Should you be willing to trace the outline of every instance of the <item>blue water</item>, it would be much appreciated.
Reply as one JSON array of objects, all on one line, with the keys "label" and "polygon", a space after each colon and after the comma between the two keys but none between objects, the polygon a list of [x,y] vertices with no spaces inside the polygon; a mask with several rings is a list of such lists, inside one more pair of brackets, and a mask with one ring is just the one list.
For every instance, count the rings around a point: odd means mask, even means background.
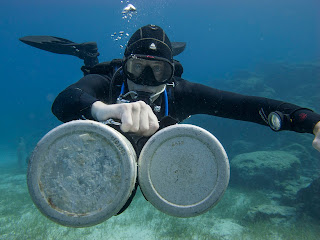
[{"label": "blue water", "polygon": [[[56,95],[69,85],[81,78],[82,60],[70,56],[54,54],[30,47],[20,42],[18,38],[30,35],[50,35],[69,39],[76,42],[97,41],[100,54],[100,62],[122,57],[123,51],[119,46],[120,42],[112,40],[111,34],[122,30],[131,34],[140,27],[150,23],[160,25],[166,32],[172,41],[187,41],[186,50],[177,57],[184,67],[183,77],[188,80],[232,91],[238,90],[238,83],[226,84],[226,79],[232,79],[235,73],[240,71],[255,72],[261,70],[260,74],[264,76],[268,74],[263,66],[270,64],[291,64],[318,63],[320,59],[320,0],[270,0],[266,1],[246,0],[164,0],[154,1],[142,0],[130,1],[138,10],[129,22],[122,18],[121,10],[127,5],[119,0],[93,0],[89,1],[77,0],[2,0],[0,10],[0,62],[1,74],[0,163],[2,178],[7,172],[11,177],[17,174],[23,178],[24,170],[14,171],[17,164],[17,150],[21,136],[25,143],[26,153],[30,152],[42,136],[60,123],[51,112],[51,105]],[[319,162],[320,154],[311,148],[312,136],[293,133],[274,133],[268,129],[251,123],[244,123],[201,116],[192,118],[188,122],[199,125],[215,133],[232,157],[238,154],[231,145],[235,139],[256,143],[263,150],[283,147],[289,140],[292,144],[297,141],[306,147],[311,156]],[[297,104],[313,108],[319,112],[319,94],[314,88],[312,93],[304,87],[299,93],[300,98],[293,98],[289,89],[293,89],[306,79],[293,79],[288,82],[285,77],[282,82],[277,81],[270,83],[276,91],[275,98],[293,101]],[[12,234],[13,228],[8,228],[4,231],[0,224],[0,239],[14,239],[24,235]],[[1,212],[2,221],[11,221],[9,216]],[[25,236],[29,239],[33,236],[32,227]],[[26,190],[23,179],[20,184],[22,191]],[[25,201],[32,205],[25,191]],[[253,95],[259,95],[258,91],[249,93]],[[160,235],[167,240],[169,235]],[[212,239],[209,233],[205,239]],[[1,200],[2,205],[9,202]],[[196,239],[196,235],[191,238]]]}]

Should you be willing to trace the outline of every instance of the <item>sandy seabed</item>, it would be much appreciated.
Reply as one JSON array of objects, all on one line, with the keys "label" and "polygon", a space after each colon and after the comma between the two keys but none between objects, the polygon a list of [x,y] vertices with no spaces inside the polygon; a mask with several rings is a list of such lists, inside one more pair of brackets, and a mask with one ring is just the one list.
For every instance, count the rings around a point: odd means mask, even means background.
[{"label": "sandy seabed", "polygon": [[273,223],[269,221],[247,222],[243,219],[249,208],[257,204],[270,201],[260,192],[252,192],[242,189],[237,189],[229,187],[224,196],[217,206],[201,216],[185,219],[168,216],[154,208],[150,203],[146,201],[139,190],[128,209],[119,216],[115,216],[100,224],[92,227],[78,229],[61,226],[49,220],[39,212],[32,202],[27,190],[25,170],[19,170],[12,168],[6,170],[2,169],[0,176],[0,213],[0,239],[122,239],[203,239],[306,239],[319,239],[320,233],[320,225],[310,218],[305,216],[293,222]]}]

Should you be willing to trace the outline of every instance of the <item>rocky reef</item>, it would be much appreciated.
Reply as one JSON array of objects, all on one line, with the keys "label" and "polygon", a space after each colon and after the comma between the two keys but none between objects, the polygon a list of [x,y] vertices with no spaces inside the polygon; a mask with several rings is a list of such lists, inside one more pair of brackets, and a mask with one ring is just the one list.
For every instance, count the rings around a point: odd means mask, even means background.
[{"label": "rocky reef", "polygon": [[245,153],[237,155],[232,161],[231,164],[231,170],[232,182],[243,185],[248,186],[271,189],[279,187],[278,183],[286,180],[290,180],[298,178],[299,174],[300,164],[300,160],[294,155],[287,152],[281,151],[258,151],[256,152]]}]

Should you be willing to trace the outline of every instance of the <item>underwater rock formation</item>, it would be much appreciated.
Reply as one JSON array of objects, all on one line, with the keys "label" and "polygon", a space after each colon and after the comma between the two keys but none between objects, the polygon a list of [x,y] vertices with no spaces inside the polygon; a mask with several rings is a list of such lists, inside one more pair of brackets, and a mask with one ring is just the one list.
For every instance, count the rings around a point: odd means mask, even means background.
[{"label": "underwater rock formation", "polygon": [[297,195],[297,202],[302,204],[302,209],[312,216],[320,220],[320,177],[316,179],[308,186],[300,190]]},{"label": "underwater rock formation", "polygon": [[302,189],[309,185],[312,181],[312,179],[307,177],[301,176],[300,177],[300,178],[292,180],[287,180],[280,182],[276,183],[280,190],[281,189],[279,192],[281,196],[278,200],[280,200],[282,204],[288,205],[292,206],[296,204],[297,198],[297,193]]},{"label": "underwater rock formation", "polygon": [[255,152],[240,154],[233,158],[231,162],[231,183],[235,183],[243,185],[252,187],[267,188],[274,188],[278,186],[278,182],[280,182],[291,179],[297,179],[299,175],[300,164],[300,160],[294,155],[283,151],[259,151]]},{"label": "underwater rock formation", "polygon": [[[301,162],[301,166],[304,167],[308,168],[309,166],[314,164],[315,160],[311,155],[307,148],[301,144],[297,143],[292,143],[292,144],[282,147],[281,150],[288,152],[296,156]],[[307,143],[310,144],[310,140],[309,138]]]},{"label": "underwater rock formation", "polygon": [[277,95],[276,90],[267,85],[267,82],[269,82],[265,80],[263,76],[259,76],[253,73],[248,73],[247,77],[242,74],[238,74],[234,75],[232,79],[228,80],[227,79],[225,83],[227,86],[227,88],[231,89],[236,92],[244,94],[259,96],[271,98],[273,98]]},{"label": "underwater rock formation", "polygon": [[[226,88],[240,93],[272,98],[280,98],[283,100],[303,106],[311,108],[319,112],[319,107],[316,103],[320,101],[320,97],[318,90],[320,87],[320,62],[315,63],[302,63],[298,64],[278,63],[261,64],[260,66],[256,67],[256,72],[240,71],[234,73],[231,79],[224,81]],[[304,94],[308,92],[308,97]],[[288,83],[291,87],[288,87]]]},{"label": "underwater rock formation", "polygon": [[[303,106],[312,107],[318,107],[315,103],[319,102],[320,98],[317,89],[320,89],[320,82],[318,81],[320,77],[320,62],[310,63],[290,64],[282,63],[265,64],[260,67],[260,72],[263,72],[264,79],[266,79],[270,87],[277,89],[278,92],[289,101],[294,103],[298,103]],[[308,93],[308,97],[305,96],[305,93]],[[288,82],[292,87],[288,87]]]},{"label": "underwater rock formation", "polygon": [[246,220],[252,222],[263,220],[267,220],[271,221],[275,223],[280,223],[284,222],[293,221],[296,219],[296,209],[293,207],[274,205],[265,204],[257,206],[251,208],[248,212],[244,218]]}]

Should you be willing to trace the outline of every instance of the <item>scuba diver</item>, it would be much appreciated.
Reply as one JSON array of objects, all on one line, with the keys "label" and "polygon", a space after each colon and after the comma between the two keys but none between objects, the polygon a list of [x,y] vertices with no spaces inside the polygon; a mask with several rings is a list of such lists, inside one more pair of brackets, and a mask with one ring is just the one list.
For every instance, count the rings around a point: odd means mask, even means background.
[{"label": "scuba diver", "polygon": [[132,142],[138,153],[149,137],[161,128],[178,123],[195,114],[207,114],[215,116],[253,122],[259,124],[268,126],[275,131],[287,130],[297,132],[315,134],[313,145],[320,152],[320,115],[309,109],[285,102],[261,97],[243,95],[216,89],[197,83],[193,83],[181,78],[183,71],[181,64],[172,58],[184,50],[185,43],[171,42],[162,28],[155,25],[147,25],[137,30],[130,39],[125,50],[123,59],[116,59],[110,62],[98,63],[97,57],[99,54],[95,42],[77,44],[65,39],[45,36],[29,37],[19,39],[32,46],[56,53],[74,55],[84,60],[85,64],[82,68],[85,76],[61,92],[56,98],[52,106],[52,113],[63,122],[80,119],[89,119],[103,122],[108,121],[113,124]]}]

